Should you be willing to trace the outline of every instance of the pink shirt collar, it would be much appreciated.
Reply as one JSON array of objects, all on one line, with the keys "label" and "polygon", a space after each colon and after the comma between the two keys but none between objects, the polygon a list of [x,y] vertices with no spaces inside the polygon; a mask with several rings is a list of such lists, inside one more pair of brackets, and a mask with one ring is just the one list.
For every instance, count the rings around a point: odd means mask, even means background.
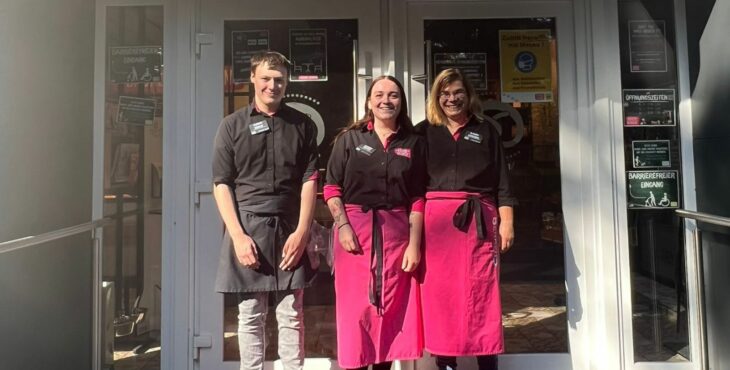
[{"label": "pink shirt collar", "polygon": [[[383,144],[384,149],[387,150],[388,147],[391,141],[395,138],[396,134],[400,131],[400,126],[398,126],[396,130],[388,136]],[[373,121],[369,121],[366,127],[369,132],[374,132],[374,123]]]}]

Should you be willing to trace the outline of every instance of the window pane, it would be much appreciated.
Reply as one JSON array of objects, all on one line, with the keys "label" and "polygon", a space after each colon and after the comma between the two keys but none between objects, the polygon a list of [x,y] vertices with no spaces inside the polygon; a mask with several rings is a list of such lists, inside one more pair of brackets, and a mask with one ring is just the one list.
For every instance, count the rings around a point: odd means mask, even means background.
[{"label": "window pane", "polygon": [[102,360],[104,368],[127,369],[160,369],[161,265],[162,159],[162,83],[163,8],[159,6],[120,6],[106,8],[106,53],[104,159],[104,217],[114,218],[114,223],[104,229],[103,261],[104,353]]},{"label": "window pane", "polygon": [[689,343],[683,229],[683,223],[674,213],[674,209],[681,207],[681,173],[677,91],[678,85],[674,49],[674,17],[671,2],[652,0],[624,0],[619,2],[619,20],[624,118],[624,152],[626,160],[629,239],[631,271],[634,361],[687,361],[689,357]]}]

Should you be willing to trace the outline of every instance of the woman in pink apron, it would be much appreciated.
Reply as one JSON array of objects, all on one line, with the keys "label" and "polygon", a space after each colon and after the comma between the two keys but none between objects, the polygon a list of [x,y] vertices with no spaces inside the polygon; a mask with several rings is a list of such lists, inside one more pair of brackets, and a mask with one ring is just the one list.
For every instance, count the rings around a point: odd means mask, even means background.
[{"label": "woman in pink apron", "polygon": [[418,284],[413,273],[419,263],[426,176],[425,162],[426,152],[423,138],[413,133],[413,126],[407,115],[406,99],[401,85],[394,77],[382,76],[373,81],[369,89],[364,118],[348,126],[336,139],[327,169],[327,183],[324,189],[324,198],[334,218],[334,264],[338,353],[339,366],[346,369],[365,369],[371,364],[375,370],[389,369],[393,360],[416,359],[422,357],[422,339]]},{"label": "woman in pink apron", "polygon": [[497,354],[504,352],[499,283],[499,254],[509,250],[513,241],[513,206],[515,201],[510,193],[501,140],[494,126],[475,115],[480,112],[479,102],[469,82],[458,69],[448,69],[441,72],[434,81],[427,106],[427,120],[416,126],[417,132],[425,136],[428,144],[428,178],[424,227],[425,231],[422,294],[425,349],[434,355],[439,369],[455,369],[457,356],[476,356],[480,370],[497,370]]}]

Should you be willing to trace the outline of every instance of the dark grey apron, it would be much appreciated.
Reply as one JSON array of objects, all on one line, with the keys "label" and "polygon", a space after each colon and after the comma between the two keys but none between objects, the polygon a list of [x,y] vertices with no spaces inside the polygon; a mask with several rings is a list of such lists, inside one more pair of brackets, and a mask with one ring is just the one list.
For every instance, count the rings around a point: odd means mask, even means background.
[{"label": "dark grey apron", "polygon": [[299,289],[309,287],[315,276],[315,272],[312,268],[306,250],[295,269],[291,271],[285,271],[279,268],[282,258],[283,246],[290,234],[295,230],[299,215],[299,202],[280,198],[273,198],[256,204],[238,205],[239,219],[244,231],[254,240],[258,252],[259,268],[255,270],[245,267],[237,260],[229,233],[225,232],[222,243],[219,264],[215,286],[216,292],[229,293],[273,291]]}]

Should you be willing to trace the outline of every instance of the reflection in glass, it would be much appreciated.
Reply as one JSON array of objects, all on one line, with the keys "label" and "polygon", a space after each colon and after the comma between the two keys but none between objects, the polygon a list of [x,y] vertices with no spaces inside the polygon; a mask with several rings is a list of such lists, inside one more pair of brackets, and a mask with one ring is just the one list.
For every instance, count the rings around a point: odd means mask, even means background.
[{"label": "reflection in glass", "polygon": [[104,229],[102,280],[104,321],[102,365],[104,369],[160,369],[161,265],[162,98],[162,78],[163,12],[161,6],[120,7],[106,7],[106,54],[104,152],[104,216],[115,221]]},{"label": "reflection in glass", "polygon": [[686,361],[689,357],[687,302],[684,269],[683,240],[680,232],[683,228],[680,220],[672,214],[648,211],[634,212],[629,213],[631,235],[632,291],[632,301],[634,348],[635,361]]}]

